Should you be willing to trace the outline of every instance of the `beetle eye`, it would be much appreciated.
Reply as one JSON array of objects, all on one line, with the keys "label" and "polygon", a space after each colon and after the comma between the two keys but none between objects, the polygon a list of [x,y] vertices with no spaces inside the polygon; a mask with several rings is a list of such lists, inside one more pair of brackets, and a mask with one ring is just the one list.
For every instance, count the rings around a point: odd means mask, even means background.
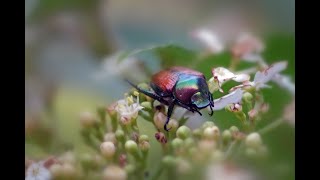
[{"label": "beetle eye", "polygon": [[200,92],[198,92],[194,94],[191,98],[191,100],[192,104],[196,105],[199,109],[207,107],[210,103],[210,102],[207,96]]}]

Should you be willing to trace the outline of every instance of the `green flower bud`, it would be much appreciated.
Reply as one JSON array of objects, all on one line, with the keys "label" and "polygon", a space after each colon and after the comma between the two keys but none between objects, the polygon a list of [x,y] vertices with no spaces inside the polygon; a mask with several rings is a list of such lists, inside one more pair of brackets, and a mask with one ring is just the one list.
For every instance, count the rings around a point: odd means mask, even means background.
[{"label": "green flower bud", "polygon": [[141,103],[141,106],[145,108],[147,110],[152,110],[152,106],[151,102],[145,101]]},{"label": "green flower bud", "polygon": [[243,95],[242,99],[247,103],[251,103],[253,99],[253,97],[251,93],[247,92],[246,91]]},{"label": "green flower bud", "polygon": [[186,148],[189,148],[195,146],[195,142],[193,138],[190,137],[186,139],[185,138],[184,143]]},{"label": "green flower bud", "polygon": [[183,140],[179,138],[176,138],[172,140],[171,144],[174,149],[177,149],[183,146]]},{"label": "green flower bud", "polygon": [[136,142],[132,140],[128,140],[127,142],[126,140],[125,147],[126,151],[131,154],[134,155],[138,154],[139,150],[138,152],[138,146]]},{"label": "green flower bud", "polygon": [[227,143],[231,141],[232,139],[232,135],[230,130],[224,130],[222,134],[222,138],[224,143]]},{"label": "green flower bud", "polygon": [[193,136],[195,136],[197,138],[201,138],[201,133],[202,135],[201,129],[194,129],[193,132]]},{"label": "green flower bud", "polygon": [[185,139],[191,136],[191,129],[189,127],[185,126],[180,126],[182,127],[179,127],[176,133],[177,137],[182,138],[180,139]]},{"label": "green flower bud", "polygon": [[257,150],[253,148],[246,148],[245,153],[248,157],[253,157],[251,158],[257,157]]},{"label": "green flower bud", "polygon": [[192,170],[191,164],[186,160],[181,158],[180,157],[177,161],[177,165],[176,165],[178,173],[182,174],[186,174]]},{"label": "green flower bud", "polygon": [[203,123],[202,128],[203,129],[207,128],[208,127],[212,127],[216,125],[211,121],[207,121]]},{"label": "green flower bud", "polygon": [[247,147],[257,149],[262,145],[262,140],[259,134],[255,132],[250,134],[246,137],[245,142],[247,146]]},{"label": "green flower bud", "polygon": [[124,167],[126,168],[124,168],[127,173],[130,174],[135,173],[133,172],[137,169],[136,168],[134,165],[130,164],[129,164]]},{"label": "green flower bud", "polygon": [[119,167],[114,165],[111,165],[107,167],[103,172],[103,179],[106,180],[126,180],[127,178],[127,174],[125,170]]},{"label": "green flower bud", "polygon": [[104,157],[108,158],[112,158],[114,155],[116,151],[116,149],[115,145],[111,142],[103,142],[100,146],[101,153]]},{"label": "green flower bud", "polygon": [[115,136],[118,141],[123,142],[125,139],[125,135],[124,131],[119,129],[119,131],[118,129],[115,133]]},{"label": "green flower bud", "polygon": [[179,125],[178,121],[174,119],[170,119],[169,123],[168,123],[167,127],[170,128],[170,132],[172,132],[176,131],[179,126]]},{"label": "green flower bud", "polygon": [[214,127],[209,127],[205,128],[204,133],[203,131],[203,136],[204,138],[209,140],[213,140],[217,141],[219,139],[220,135],[220,131],[218,127],[216,126],[212,126]]},{"label": "green flower bud", "polygon": [[139,139],[139,143],[140,142],[146,141],[149,142],[149,137],[146,135],[140,135]]},{"label": "green flower bud", "polygon": [[176,163],[176,158],[172,157],[174,156],[166,155],[168,156],[163,157],[162,161],[164,164],[165,165],[168,167],[174,167]]},{"label": "green flower bud", "polygon": [[233,134],[239,132],[239,131],[238,127],[234,126],[231,126],[230,128],[230,132]]},{"label": "green flower bud", "polygon": [[150,143],[147,141],[141,141],[143,142],[139,142],[139,148],[140,148],[142,152],[148,152],[150,148]]},{"label": "green flower bud", "polygon": [[216,141],[205,140],[201,140],[200,142],[199,140],[198,147],[201,152],[208,153],[213,151],[214,149],[215,151],[216,145],[217,147]]},{"label": "green flower bud", "polygon": [[159,112],[157,111],[154,115],[153,120],[155,125],[157,129],[163,129],[164,125],[165,124],[167,119],[166,115],[163,114],[165,113]]}]

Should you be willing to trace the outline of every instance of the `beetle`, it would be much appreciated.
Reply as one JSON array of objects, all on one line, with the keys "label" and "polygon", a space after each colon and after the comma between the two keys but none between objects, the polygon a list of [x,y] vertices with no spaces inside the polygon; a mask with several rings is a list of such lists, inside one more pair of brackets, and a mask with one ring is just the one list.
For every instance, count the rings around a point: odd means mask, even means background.
[{"label": "beetle", "polygon": [[168,106],[167,119],[163,128],[167,131],[171,130],[167,128],[167,127],[175,105],[177,105],[190,111],[194,113],[195,112],[202,116],[201,112],[199,110],[210,106],[211,112],[209,115],[212,116],[213,112],[214,103],[212,95],[209,91],[205,76],[200,72],[188,68],[176,66],[163,70],[162,70],[152,76],[150,86],[153,92],[148,90],[142,89],[128,80],[126,80],[128,83],[140,92]]}]

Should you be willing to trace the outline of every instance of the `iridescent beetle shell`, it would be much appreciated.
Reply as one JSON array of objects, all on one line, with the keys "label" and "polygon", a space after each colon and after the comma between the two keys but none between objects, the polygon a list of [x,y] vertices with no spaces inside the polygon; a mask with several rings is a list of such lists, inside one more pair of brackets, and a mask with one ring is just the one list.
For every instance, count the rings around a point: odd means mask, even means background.
[{"label": "iridescent beetle shell", "polygon": [[150,86],[154,92],[142,89],[138,87],[129,81],[128,82],[139,91],[150,97],[159,101],[164,104],[169,106],[167,116],[167,120],[164,126],[164,130],[168,131],[167,125],[170,119],[174,106],[177,105],[187,109],[192,112],[197,112],[202,115],[199,110],[210,106],[211,110],[210,116],[213,114],[212,108],[214,105],[212,95],[209,91],[208,86],[206,82],[205,76],[200,72],[190,69],[183,67],[173,67],[168,69],[163,70],[153,75],[151,79]]}]

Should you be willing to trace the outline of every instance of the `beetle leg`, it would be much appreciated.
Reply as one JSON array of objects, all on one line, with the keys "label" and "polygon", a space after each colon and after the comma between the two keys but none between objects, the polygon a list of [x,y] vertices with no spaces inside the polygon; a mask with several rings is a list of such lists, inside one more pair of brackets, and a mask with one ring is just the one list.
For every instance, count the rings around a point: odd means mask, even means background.
[{"label": "beetle leg", "polygon": [[152,98],[157,100],[162,103],[166,105],[168,105],[168,102],[163,99],[163,98],[156,94],[146,90],[139,88],[139,87],[128,80],[126,80],[129,84],[135,88],[140,92]]},{"label": "beetle leg", "polygon": [[191,107],[188,106],[178,101],[177,100],[177,104],[182,107],[192,112],[193,114],[196,110],[197,114],[198,112],[200,116],[202,116],[201,112],[198,111],[198,109]]},{"label": "beetle leg", "polygon": [[165,123],[164,128],[166,131],[169,131],[171,128],[168,129],[167,126],[170,120],[170,118],[172,114],[175,103],[175,100],[169,105],[167,115],[167,119]]},{"label": "beetle leg", "polygon": [[210,106],[211,113],[208,114],[211,116],[213,115],[213,111],[211,103]]}]

